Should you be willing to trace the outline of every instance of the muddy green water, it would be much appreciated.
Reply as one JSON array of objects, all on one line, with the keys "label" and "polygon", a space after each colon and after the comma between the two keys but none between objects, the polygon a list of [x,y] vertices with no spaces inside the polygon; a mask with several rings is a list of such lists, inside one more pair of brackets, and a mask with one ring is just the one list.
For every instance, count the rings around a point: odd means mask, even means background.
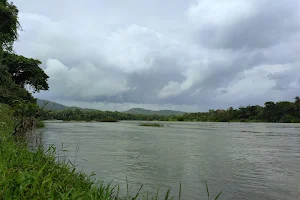
[{"label": "muddy green water", "polygon": [[159,186],[161,195],[171,186],[173,195],[178,195],[179,184],[182,183],[182,199],[206,199],[205,181],[208,183],[212,195],[216,195],[219,191],[223,191],[221,199],[290,199],[300,199],[300,124],[273,124],[251,123],[209,123],[163,122],[164,127],[158,128],[137,126],[140,122],[126,121],[117,123],[73,123],[47,122],[45,127],[42,131],[43,141],[45,145],[55,144],[58,149],[63,145],[68,152],[60,151],[58,156],[65,156],[84,171],[88,173],[95,172],[96,177],[106,182],[113,180],[113,184],[119,184],[126,190],[126,175],[131,186],[132,184],[132,191],[136,191],[140,184],[144,184],[143,191],[154,193]]}]

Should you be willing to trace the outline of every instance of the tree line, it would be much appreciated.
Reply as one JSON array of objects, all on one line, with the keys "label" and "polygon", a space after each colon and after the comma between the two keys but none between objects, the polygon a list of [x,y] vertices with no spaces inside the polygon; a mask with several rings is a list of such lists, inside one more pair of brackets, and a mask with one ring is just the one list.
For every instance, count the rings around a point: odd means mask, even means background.
[{"label": "tree line", "polygon": [[49,112],[45,113],[44,119],[55,119],[68,121],[72,120],[79,121],[99,121],[107,119],[122,120],[134,120],[157,121],[182,121],[217,122],[265,122],[296,123],[300,123],[300,98],[296,97],[294,102],[282,101],[275,103],[271,101],[266,103],[262,106],[257,105],[242,107],[235,109],[231,107],[226,110],[222,109],[214,110],[210,110],[206,112],[186,113],[182,115],[176,116],[150,115],[124,113],[115,111],[116,112],[85,109],[69,109],[57,111]]},{"label": "tree line", "polygon": [[201,121],[224,122],[270,122],[277,123],[275,122],[282,123],[300,123],[300,99],[297,95],[294,102],[284,101],[276,102],[268,101],[270,102],[265,102],[264,106],[254,105],[249,105],[245,107],[241,107],[237,109],[234,109],[231,107],[226,110],[222,109],[214,110],[210,110],[207,112],[189,113],[179,117],[181,121]]}]

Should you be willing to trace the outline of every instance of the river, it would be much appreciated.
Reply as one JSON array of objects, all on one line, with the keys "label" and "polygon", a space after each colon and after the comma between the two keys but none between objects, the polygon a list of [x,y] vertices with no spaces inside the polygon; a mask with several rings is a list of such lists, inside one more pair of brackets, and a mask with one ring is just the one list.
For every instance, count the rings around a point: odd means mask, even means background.
[{"label": "river", "polygon": [[97,178],[109,183],[112,179],[114,184],[120,184],[125,191],[126,180],[132,187],[131,191],[136,191],[143,183],[143,192],[148,191],[154,195],[158,187],[161,195],[170,187],[173,195],[177,196],[181,182],[182,187],[182,199],[207,199],[205,183],[208,184],[211,196],[215,196],[222,190],[221,199],[268,199],[272,200],[285,199],[300,199],[300,124],[228,123],[165,122],[161,122],[165,127],[141,127],[137,121],[127,121],[115,123],[77,123],[53,122],[49,121],[42,131],[43,144],[48,145],[54,144],[58,149],[65,149],[58,152],[60,157],[65,157],[75,163],[77,167],[87,173],[95,172]]}]

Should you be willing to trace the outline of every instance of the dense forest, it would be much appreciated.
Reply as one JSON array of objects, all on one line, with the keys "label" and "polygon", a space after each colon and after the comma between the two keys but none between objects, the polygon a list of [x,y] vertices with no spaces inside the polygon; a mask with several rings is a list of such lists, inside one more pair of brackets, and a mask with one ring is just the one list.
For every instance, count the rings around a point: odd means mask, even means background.
[{"label": "dense forest", "polygon": [[296,97],[294,102],[283,101],[275,103],[273,102],[266,102],[263,107],[258,105],[242,107],[235,109],[231,107],[226,110],[219,109],[217,110],[209,110],[209,112],[186,113],[182,115],[176,116],[153,115],[133,114],[126,113],[120,112],[102,111],[87,109],[69,109],[57,111],[48,112],[44,114],[44,119],[56,119],[68,121],[72,120],[85,121],[94,121],[102,120],[107,118],[111,118],[117,120],[145,120],[150,121],[154,120],[161,121],[192,121],[215,122],[269,122],[292,123],[300,123],[300,101],[299,97]]},{"label": "dense forest", "polygon": [[231,107],[226,110],[209,110],[209,112],[203,112],[185,114],[178,119],[181,121],[189,120],[187,121],[205,121],[226,122],[230,122],[234,121],[241,122],[269,122],[292,123],[300,123],[300,101],[299,97],[295,97],[295,101],[293,102],[286,101],[282,101],[275,103],[271,101],[264,104],[264,106],[255,105],[251,106],[251,105],[245,107],[241,107],[237,109],[234,109]]},{"label": "dense forest", "polygon": [[45,112],[44,119],[54,119],[68,121],[74,120],[77,121],[102,121],[109,118],[111,119],[118,120],[141,120],[150,121],[154,120],[159,121],[164,121],[169,119],[169,117],[161,115],[152,115],[132,114],[120,112],[114,111],[116,112],[108,111],[102,111],[86,109],[69,109],[65,110],[48,112]]}]

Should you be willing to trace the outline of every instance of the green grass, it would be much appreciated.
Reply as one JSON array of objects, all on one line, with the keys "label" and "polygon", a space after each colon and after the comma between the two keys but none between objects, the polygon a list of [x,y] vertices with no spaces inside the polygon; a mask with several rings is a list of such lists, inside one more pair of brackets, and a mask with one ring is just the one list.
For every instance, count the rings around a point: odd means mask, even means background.
[{"label": "green grass", "polygon": [[38,120],[36,125],[38,129],[39,128],[44,128],[45,126],[45,125],[44,121]]},{"label": "green grass", "polygon": [[7,105],[0,104],[0,120],[1,124],[5,124],[0,127],[0,195],[0,199],[113,199],[115,189],[109,184],[95,183],[93,177],[82,173],[78,173],[72,163],[63,161],[59,162],[55,156],[55,147],[50,147],[47,151],[40,147],[36,152],[29,151],[27,144],[23,139],[12,136],[13,128],[13,124],[11,118],[11,110]]},{"label": "green grass", "polygon": [[163,127],[163,125],[162,124],[154,123],[142,123],[144,124],[139,124],[139,126],[153,127]]}]

